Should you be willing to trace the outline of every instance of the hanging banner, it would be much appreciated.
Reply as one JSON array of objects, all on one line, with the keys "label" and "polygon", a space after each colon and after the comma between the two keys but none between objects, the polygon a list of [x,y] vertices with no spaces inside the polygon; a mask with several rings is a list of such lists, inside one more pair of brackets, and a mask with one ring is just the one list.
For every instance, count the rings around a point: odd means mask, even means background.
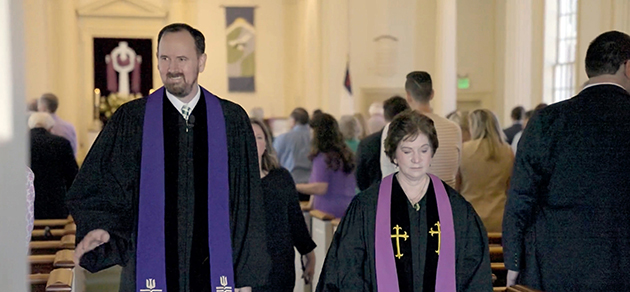
[{"label": "hanging banner", "polygon": [[226,19],[226,32],[228,87],[230,92],[255,92],[255,40],[254,11],[255,7],[225,7]]}]

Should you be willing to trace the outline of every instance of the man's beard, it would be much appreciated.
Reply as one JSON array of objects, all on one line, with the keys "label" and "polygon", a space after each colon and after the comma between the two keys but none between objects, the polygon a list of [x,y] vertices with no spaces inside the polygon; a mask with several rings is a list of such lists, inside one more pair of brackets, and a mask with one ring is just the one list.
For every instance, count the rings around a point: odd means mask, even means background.
[{"label": "man's beard", "polygon": [[[173,74],[167,73],[167,79],[164,85],[168,92],[179,98],[185,97],[191,93],[193,86],[197,80],[197,75],[192,83],[188,83],[184,74]],[[183,82],[175,83],[171,83],[167,81],[171,78],[175,78],[176,77],[181,77]]]}]

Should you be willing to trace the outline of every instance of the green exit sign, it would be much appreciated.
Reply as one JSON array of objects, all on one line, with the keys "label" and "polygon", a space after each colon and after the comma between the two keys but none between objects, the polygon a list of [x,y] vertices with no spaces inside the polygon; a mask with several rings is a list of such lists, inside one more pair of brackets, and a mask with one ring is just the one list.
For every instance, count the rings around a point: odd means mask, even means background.
[{"label": "green exit sign", "polygon": [[457,88],[460,89],[469,89],[470,87],[470,79],[467,77],[458,77],[457,80]]}]

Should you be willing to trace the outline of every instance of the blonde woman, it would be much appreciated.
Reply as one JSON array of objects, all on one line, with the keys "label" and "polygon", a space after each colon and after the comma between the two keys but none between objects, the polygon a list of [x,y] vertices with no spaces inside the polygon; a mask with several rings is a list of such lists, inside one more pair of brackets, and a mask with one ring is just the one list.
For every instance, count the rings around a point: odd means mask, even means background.
[{"label": "blonde woman", "polygon": [[488,232],[501,232],[502,220],[506,199],[506,194],[513,165],[514,157],[510,145],[505,142],[505,137],[496,117],[490,110],[480,109],[471,112],[468,117],[471,136],[471,140],[463,144],[462,157],[460,168],[460,176],[461,180],[459,189],[461,193],[473,206],[481,218]]}]

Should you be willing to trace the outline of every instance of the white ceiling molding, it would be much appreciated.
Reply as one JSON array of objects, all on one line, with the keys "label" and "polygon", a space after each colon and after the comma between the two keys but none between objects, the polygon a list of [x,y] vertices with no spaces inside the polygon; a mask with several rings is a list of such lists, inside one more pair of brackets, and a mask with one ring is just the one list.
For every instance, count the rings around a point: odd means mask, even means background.
[{"label": "white ceiling molding", "polygon": [[132,17],[159,18],[163,18],[167,16],[167,11],[164,9],[148,2],[141,0],[98,0],[83,6],[77,9],[77,15],[84,17],[119,17],[123,18]]}]

